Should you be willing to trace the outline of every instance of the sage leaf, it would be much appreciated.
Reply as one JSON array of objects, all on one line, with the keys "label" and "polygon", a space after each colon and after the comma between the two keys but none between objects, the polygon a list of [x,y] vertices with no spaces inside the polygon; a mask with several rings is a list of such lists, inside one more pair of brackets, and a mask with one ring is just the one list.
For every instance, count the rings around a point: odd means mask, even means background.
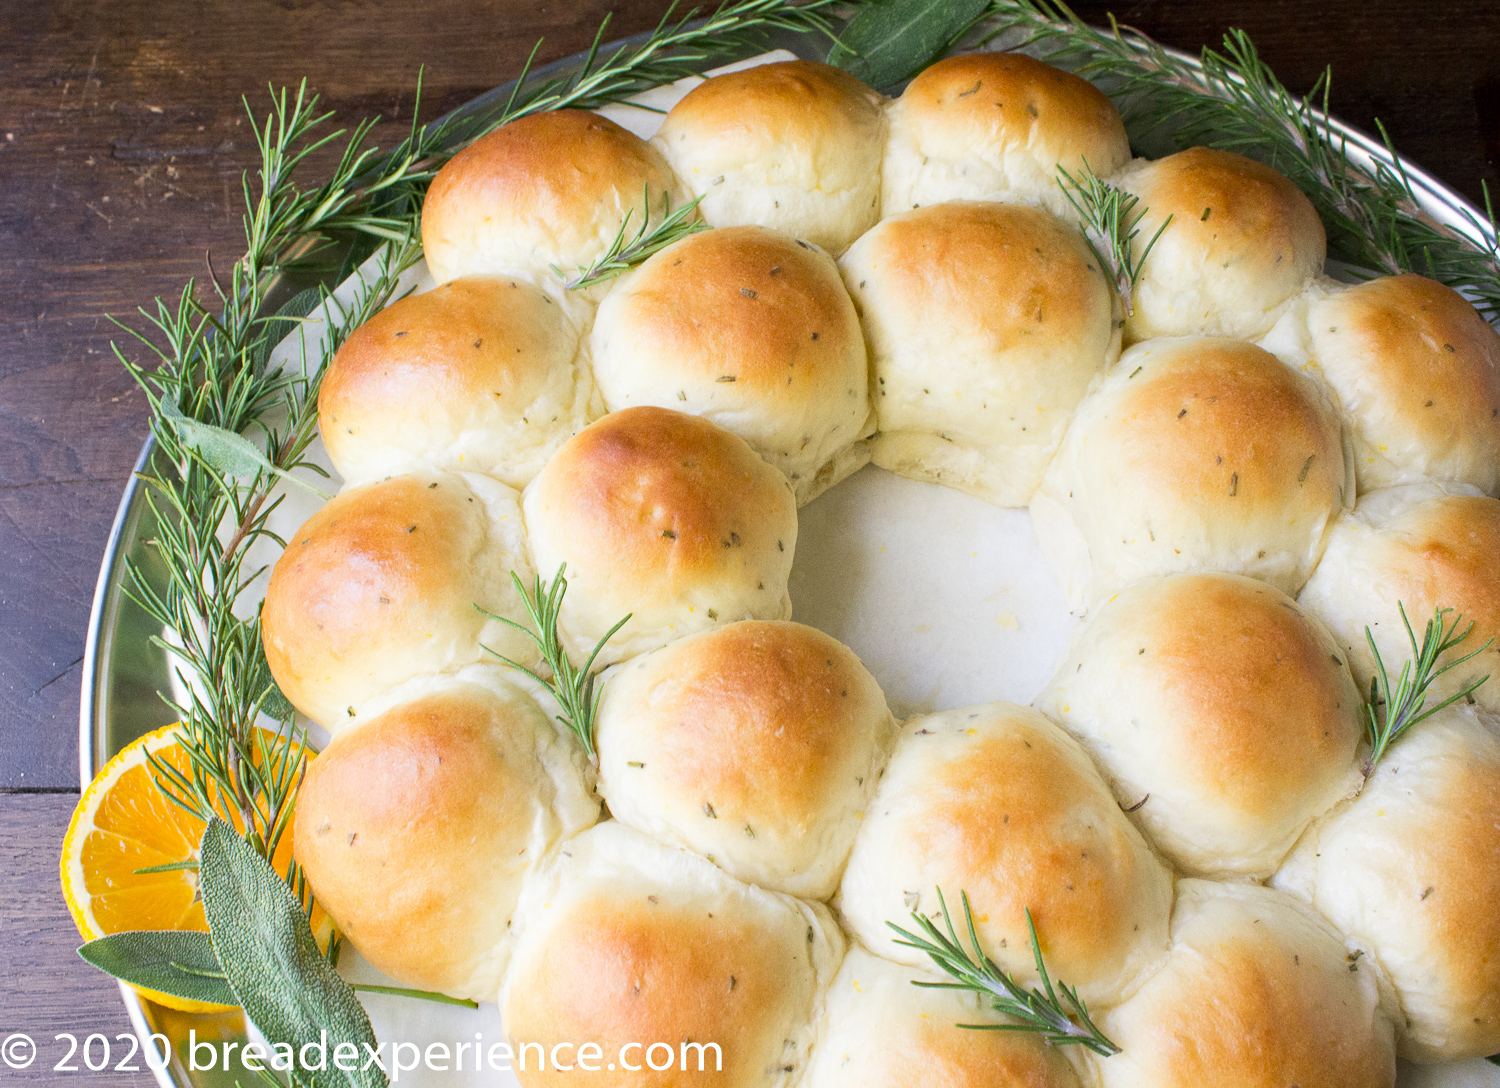
[{"label": "sage leaf", "polygon": [[88,963],[114,977],[130,984],[188,1000],[235,1006],[240,1002],[227,982],[207,933],[185,931],[126,931],[90,941],[79,948],[77,953]]},{"label": "sage leaf", "polygon": [[269,473],[309,490],[326,501],[332,499],[331,495],[275,466],[256,445],[244,437],[229,430],[193,419],[184,414],[170,398],[160,400],[160,417],[173,427],[183,445],[192,450],[210,469],[237,479],[253,478],[260,473]]},{"label": "sage leaf", "polygon": [[251,696],[258,699],[264,694],[260,711],[279,722],[285,722],[294,715],[295,709],[275,681],[265,654],[263,642],[257,630],[252,637],[255,657]]},{"label": "sage leaf", "polygon": [[988,0],[876,0],[861,7],[845,27],[829,54],[828,62],[845,69],[872,87],[885,92],[911,77],[940,56],[989,9]]},{"label": "sage leaf", "polygon": [[[246,1014],[272,1044],[288,1044],[296,1056],[325,1054],[324,1069],[315,1071],[300,1063],[300,1072],[317,1075],[298,1078],[325,1086],[337,1084],[358,1088],[386,1088],[387,1078],[376,1063],[365,1068],[365,1056],[377,1050],[373,1029],[356,996],[318,948],[301,903],[273,867],[224,821],[214,816],[204,832],[200,849],[203,902],[214,948],[229,983]],[[353,1071],[337,1070],[332,1059],[336,1046],[352,1043],[361,1057]]]},{"label": "sage leaf", "polygon": [[[272,349],[285,337],[291,335],[307,316],[322,303],[328,295],[323,287],[310,287],[299,292],[282,305],[274,314],[264,319],[264,331],[258,340],[251,355],[251,368],[256,375],[264,374]],[[346,277],[341,276],[337,282]]]}]

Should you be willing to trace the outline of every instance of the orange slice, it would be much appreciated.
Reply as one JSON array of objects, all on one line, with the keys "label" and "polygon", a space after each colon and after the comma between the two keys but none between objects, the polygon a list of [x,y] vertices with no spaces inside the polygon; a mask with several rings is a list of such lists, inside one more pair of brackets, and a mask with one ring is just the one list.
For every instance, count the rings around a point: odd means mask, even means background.
[{"label": "orange slice", "polygon": [[[190,776],[189,757],[176,738],[176,726],[167,726],[129,744],[103,767],[81,797],[64,838],[60,868],[62,891],[79,932],[87,940],[127,930],[207,930],[196,868],[143,874],[138,870],[196,859],[204,823],[162,795],[146,757],[147,753]],[[185,1012],[223,1012],[224,1005],[192,1001],[137,987],[142,995],[159,1004]],[[289,828],[277,850],[276,867],[283,871],[291,853],[292,834]],[[332,930],[321,911],[315,909],[314,924],[322,945]]]}]

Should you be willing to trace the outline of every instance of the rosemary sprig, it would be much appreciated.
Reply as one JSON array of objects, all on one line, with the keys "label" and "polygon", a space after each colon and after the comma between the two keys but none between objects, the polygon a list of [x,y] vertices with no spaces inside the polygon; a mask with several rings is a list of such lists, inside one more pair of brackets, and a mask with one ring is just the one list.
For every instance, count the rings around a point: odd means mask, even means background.
[{"label": "rosemary sprig", "polygon": [[1138,254],[1133,256],[1134,242],[1140,232],[1140,224],[1149,209],[1139,206],[1139,198],[1100,179],[1085,160],[1076,178],[1063,165],[1058,165],[1059,183],[1064,195],[1081,218],[1085,240],[1107,277],[1112,279],[1127,318],[1133,314],[1133,292],[1145,261],[1173,218],[1169,214]]},{"label": "rosemary sprig", "polygon": [[538,575],[530,591],[513,570],[511,578],[531,622],[531,628],[479,608],[483,614],[523,633],[535,643],[550,673],[550,679],[545,679],[535,671],[487,647],[486,651],[507,664],[523,672],[547,688],[556,699],[562,711],[556,719],[579,739],[591,759],[597,759],[594,724],[602,689],[596,689],[595,661],[606,644],[632,616],[628,613],[601,638],[580,668],[574,666],[562,645],[558,631],[558,618],[567,587],[565,562],[549,584]]},{"label": "rosemary sprig", "polygon": [[962,893],[963,907],[972,954],[962,946],[940,888],[938,894],[946,934],[928,917],[913,911],[912,918],[923,934],[918,935],[890,922],[886,923],[902,938],[895,943],[926,953],[936,966],[955,981],[947,983],[915,981],[917,986],[966,990],[988,996],[993,1010],[1016,1019],[1014,1024],[959,1024],[960,1028],[1035,1033],[1051,1046],[1080,1045],[1105,1058],[1120,1051],[1090,1019],[1086,1006],[1075,990],[1060,981],[1054,986],[1044,962],[1030,911],[1026,912],[1030,940],[1042,988],[1024,989],[982,952],[967,893]]},{"label": "rosemary sprig", "polygon": [[[1493,638],[1463,656],[1437,665],[1442,656],[1468,639],[1474,628],[1472,621],[1459,632],[1463,617],[1450,608],[1436,608],[1433,617],[1426,624],[1420,646],[1402,603],[1397,603],[1412,653],[1393,684],[1369,627],[1365,629],[1366,639],[1376,664],[1366,711],[1366,729],[1371,751],[1366,767],[1367,778],[1393,742],[1416,725],[1449,706],[1469,696],[1490,677],[1484,676],[1430,708],[1425,707],[1428,694],[1439,677],[1482,653],[1492,645]],[[1454,617],[1450,626],[1446,618],[1451,612]]]},{"label": "rosemary sprig", "polygon": [[[1420,272],[1466,294],[1490,321],[1500,317],[1500,253],[1494,209],[1486,186],[1484,218],[1468,215],[1463,230],[1438,221],[1423,209],[1404,170],[1351,154],[1345,137],[1334,130],[1327,113],[1332,73],[1326,69],[1303,99],[1292,94],[1267,66],[1244,31],[1232,30],[1224,37],[1223,51],[1203,49],[1200,70],[1185,64],[1146,35],[1112,21],[1108,32],[1088,26],[1061,0],[992,0],[993,34],[1015,32],[1044,58],[1097,82],[1119,101],[1133,136],[1168,131],[1179,146],[1205,145],[1239,152],[1264,161],[1287,175],[1312,201],[1329,232],[1331,254],[1353,266],[1379,273]],[[1387,133],[1376,123],[1388,151],[1396,154]]]},{"label": "rosemary sprig", "polygon": [[702,196],[673,210],[670,194],[663,193],[663,218],[653,227],[650,222],[649,211],[649,191],[644,191],[640,225],[633,235],[626,237],[635,209],[627,210],[615,237],[606,251],[586,267],[579,267],[571,278],[556,265],[548,266],[569,290],[585,289],[615,278],[677,241],[708,228],[706,223],[694,217]]}]

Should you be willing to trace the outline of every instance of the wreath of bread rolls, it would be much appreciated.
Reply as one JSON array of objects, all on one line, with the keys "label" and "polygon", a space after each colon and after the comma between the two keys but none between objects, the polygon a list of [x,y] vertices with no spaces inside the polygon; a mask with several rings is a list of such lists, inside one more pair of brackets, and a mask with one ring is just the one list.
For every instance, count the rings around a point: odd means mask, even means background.
[{"label": "wreath of bread rolls", "polygon": [[[1324,232],[1306,197],[1271,168],[1219,150],[1134,161],[1114,106],[1085,81],[1020,55],[976,54],[939,61],[889,101],[840,70],[800,60],[710,78],[681,99],[650,143],[591,113],[543,112],[504,126],[455,157],[432,182],[421,227],[436,290],[397,302],[353,335],[334,359],[320,398],[325,446],[349,486],[291,538],[266,593],[263,637],[275,680],[297,708],[336,735],[301,787],[295,847],[319,900],[362,954],[403,983],[499,1003],[513,1043],[716,1042],[722,1072],[593,1073],[598,1084],[1266,1086],[1393,1085],[1396,1057],[1439,1063],[1500,1052],[1500,679],[1397,742],[1366,781],[1363,696],[1375,666],[1364,628],[1387,663],[1404,660],[1399,601],[1417,618],[1450,606],[1500,636],[1500,335],[1448,288],[1412,275],[1348,286],[1323,278]],[[1033,707],[991,703],[895,722],[877,683],[849,648],[792,620],[788,587],[800,506],[870,460],[890,471],[1030,511],[1049,558],[1085,617],[1070,653]],[[886,927],[969,894],[981,950],[1024,985],[1037,981],[1026,916],[1053,973],[1077,989],[1122,1053],[1105,1059],[1024,1035],[954,1027],[1000,1020],[972,998],[907,984],[941,979]],[[548,692],[494,655],[540,669],[516,587],[567,568],[557,634],[576,666],[627,612],[604,650],[596,762],[553,724]],[[1056,184],[1056,169],[1087,166],[1141,199],[1145,239],[1172,218],[1145,262],[1129,320]],[[693,196],[704,225],[608,285],[570,293],[549,269],[586,267],[634,215],[652,222]],[[1451,691],[1500,667],[1500,643],[1449,678]],[[568,1079],[535,1069],[517,1073],[528,1087]]]}]

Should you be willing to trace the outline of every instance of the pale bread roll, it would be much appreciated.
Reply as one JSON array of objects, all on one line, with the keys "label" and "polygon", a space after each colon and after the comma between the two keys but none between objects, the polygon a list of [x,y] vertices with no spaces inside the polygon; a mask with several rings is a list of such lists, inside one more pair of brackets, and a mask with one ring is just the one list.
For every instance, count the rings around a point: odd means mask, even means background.
[{"label": "pale bread roll", "polygon": [[422,215],[422,242],[429,270],[439,284],[470,274],[520,275],[541,283],[561,284],[551,265],[569,277],[605,253],[623,227],[633,237],[644,221],[653,226],[687,199],[660,152],[612,121],[584,110],[561,109],[534,113],[505,124],[457,153],[437,172],[426,195]]},{"label": "pale bread roll", "polygon": [[[783,1088],[799,1080],[812,1040],[814,1015],[844,953],[844,940],[827,908],[737,882],[696,854],[662,845],[610,820],[563,844],[556,862],[525,887],[516,919],[518,940],[500,1002],[502,1018],[518,1057],[528,1042],[532,1061],[516,1073],[525,1088],[583,1080],[604,1086],[714,1085],[723,1088]],[[595,1072],[537,1070],[536,1043],[551,1056],[553,1045],[568,1044],[563,1061],[582,1061],[589,1042],[600,1048]],[[664,1049],[647,1052],[653,1042],[673,1051],[673,1066],[666,1071]],[[631,1041],[640,1047],[621,1053]]]},{"label": "pale bread roll", "polygon": [[1500,739],[1472,708],[1453,707],[1418,725],[1390,748],[1359,797],[1313,826],[1275,880],[1275,885],[1307,899],[1345,933],[1368,949],[1395,987],[1401,1009],[1399,1050],[1403,1057],[1420,1062],[1456,1061],[1500,1052],[1500,856]]},{"label": "pale bread roll", "polygon": [[1146,257],[1133,291],[1134,312],[1124,328],[1127,343],[1155,337],[1206,334],[1252,339],[1268,332],[1293,298],[1322,270],[1327,250],[1324,227],[1310,201],[1290,180],[1269,166],[1230,152],[1196,147],[1153,161],[1139,160],[1111,181],[1140,200],[1136,209],[1145,211],[1131,249],[1137,260],[1168,217],[1172,220]]},{"label": "pale bread roll", "polygon": [[991,1030],[970,1030],[956,1025],[1006,1023],[978,995],[912,985],[915,980],[928,983],[949,981],[945,975],[888,962],[856,946],[849,951],[829,991],[808,1073],[799,1088],[1078,1088],[1080,1079],[1060,1048],[1052,1048],[1033,1035]]},{"label": "pale bread roll", "polygon": [[882,171],[882,216],[888,216],[950,200],[1001,200],[1040,204],[1067,218],[1075,215],[1059,186],[1058,166],[1077,176],[1086,166],[1101,177],[1113,174],[1130,162],[1130,146],[1121,116],[1108,97],[1085,80],[1020,53],[961,54],[940,60],[916,76],[889,106],[890,129]]},{"label": "pale bread roll", "polygon": [[1359,486],[1364,491],[1425,479],[1471,485],[1493,496],[1500,488],[1500,336],[1459,293],[1430,279],[1410,274],[1372,280],[1309,303],[1307,318],[1315,363],[1338,395],[1350,420]]},{"label": "pale bread roll", "polygon": [[846,924],[868,949],[902,964],[922,964],[926,956],[896,943],[888,921],[910,929],[912,911],[939,918],[938,888],[956,917],[962,919],[961,894],[968,893],[985,953],[1024,984],[1037,980],[1025,915],[1030,909],[1052,977],[1076,987],[1087,1003],[1117,1003],[1164,953],[1171,896],[1171,878],[1121,809],[1080,745],[1037,711],[1007,703],[994,703],[907,720],[853,849],[837,903]]},{"label": "pale bread roll", "polygon": [[1125,351],[1097,390],[1084,400],[1031,505],[1036,531],[1070,598],[1079,606],[1100,601],[1142,577],[1194,570],[1216,570],[1251,575],[1294,595],[1318,563],[1332,521],[1354,498],[1354,476],[1336,408],[1322,386],[1253,345],[1219,338],[1193,337],[1148,341]]},{"label": "pale bread roll", "polygon": [[1080,233],[1042,210],[1009,204],[957,202],[918,209],[884,220],[852,246],[840,263],[865,325],[874,367],[878,433],[872,443],[873,463],[904,476],[944,484],[1006,507],[1028,503],[1088,387],[1120,352],[1111,290]]},{"label": "pale bread roll", "polygon": [[569,584],[558,623],[566,648],[580,663],[612,626],[628,614],[632,617],[596,659],[602,665],[621,661],[682,636],[743,619],[786,619],[791,615],[788,581],[797,534],[796,503],[789,482],[736,435],[697,417],[650,406],[610,413],[569,440],[525,490],[522,507],[536,568],[550,580],[565,562]]},{"label": "pale bread roll", "polygon": [[799,623],[751,621],[689,636],[628,662],[610,675],[596,720],[601,790],[617,819],[660,840],[696,850],[742,881],[808,898],[825,899],[832,895],[893,740],[895,725],[880,688],[852,651],[830,636]]},{"label": "pale bread roll", "polygon": [[670,110],[654,140],[693,197],[702,197],[698,212],[712,226],[758,225],[772,227],[837,253],[876,223],[880,214],[880,169],[886,126],[880,95],[846,72],[821,63],[799,60],[761,65],[713,77],[697,87]]},{"label": "pale bread roll", "polygon": [[831,258],[814,247],[762,226],[725,227],[692,235],[664,249],[622,279],[601,304],[591,338],[592,367],[609,410],[649,404],[702,416],[737,434],[790,479],[801,506],[867,462],[868,450],[861,442],[874,428],[864,339],[858,317]]},{"label": "pale bread roll", "polygon": [[1321,623],[1281,592],[1255,579],[1225,574],[1188,574],[1138,581],[1096,611],[1036,705],[1081,740],[1099,760],[1121,804],[1160,850],[1182,870],[1197,875],[1266,877],[1276,868],[1311,820],[1357,790],[1361,780],[1358,749],[1364,733],[1363,704],[1341,648]]},{"label": "pale bread roll", "polygon": [[452,471],[483,472],[519,489],[529,481],[558,447],[601,411],[593,408],[593,383],[579,353],[580,334],[575,315],[565,313],[565,305],[519,277],[466,276],[426,293],[399,300],[357,328],[337,351],[319,392],[320,433],[333,464],[347,483],[359,484],[427,466]]},{"label": "pale bread roll", "polygon": [[597,822],[600,804],[588,784],[583,748],[564,736],[530,697],[504,680],[499,670],[480,664],[456,676],[425,677],[409,682],[357,727],[341,732],[311,763],[298,793],[295,852],[316,896],[340,930],[367,960],[402,984],[480,1001],[496,999],[509,949],[510,917],[525,877],[561,841]]},{"label": "pale bread roll", "polygon": [[1324,621],[1345,649],[1361,691],[1368,691],[1377,666],[1365,633],[1368,627],[1394,684],[1404,662],[1415,656],[1400,612],[1403,606],[1419,646],[1436,607],[1455,610],[1444,620],[1450,627],[1459,613],[1465,626],[1475,624],[1469,637],[1443,657],[1449,663],[1490,642],[1489,649],[1438,678],[1432,690],[1434,702],[1486,676],[1492,677],[1473,693],[1474,700],[1492,712],[1500,713],[1500,532],[1500,502],[1466,487],[1419,484],[1381,490],[1362,496],[1354,511],[1338,520],[1331,533],[1323,561],[1298,598],[1300,603]]},{"label": "pale bread roll", "polygon": [[527,556],[517,493],[484,476],[426,471],[346,490],[314,514],[289,540],[271,575],[262,612],[262,639],[268,663],[279,688],[298,710],[334,733],[358,718],[363,704],[416,676],[453,671],[489,657],[486,647],[530,667],[540,662],[535,648],[525,636],[479,610],[522,622],[526,613],[509,577],[514,570],[527,585],[533,576]]},{"label": "pale bread roll", "polygon": [[1128,1002],[1104,1014],[1099,1026],[1122,1052],[1094,1063],[1103,1088],[1389,1088],[1396,1082],[1393,1028],[1382,1008],[1375,970],[1347,951],[1342,938],[1328,923],[1292,898],[1256,885],[1180,880],[1171,928],[1172,950],[1165,963]]}]

